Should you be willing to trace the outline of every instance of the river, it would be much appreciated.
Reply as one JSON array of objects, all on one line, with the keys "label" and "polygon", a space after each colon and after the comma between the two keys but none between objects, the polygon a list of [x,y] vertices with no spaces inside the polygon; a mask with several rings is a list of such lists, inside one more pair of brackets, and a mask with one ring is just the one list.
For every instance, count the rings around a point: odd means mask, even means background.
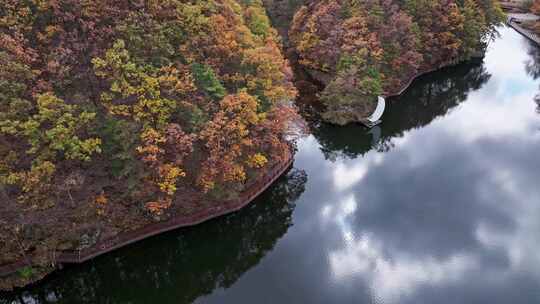
[{"label": "river", "polygon": [[[247,208],[237,213],[198,226],[161,235],[121,249],[84,264],[66,267],[33,286],[0,296],[0,303],[362,303],[540,303],[540,114],[534,100],[540,89],[540,51],[512,30],[501,28],[501,37],[491,44],[483,62],[469,63],[441,70],[418,79],[403,96],[389,100],[388,110],[380,126],[369,131],[360,126],[331,127],[306,114],[312,134],[299,142],[294,168]],[[308,114],[310,105],[301,105]]]}]

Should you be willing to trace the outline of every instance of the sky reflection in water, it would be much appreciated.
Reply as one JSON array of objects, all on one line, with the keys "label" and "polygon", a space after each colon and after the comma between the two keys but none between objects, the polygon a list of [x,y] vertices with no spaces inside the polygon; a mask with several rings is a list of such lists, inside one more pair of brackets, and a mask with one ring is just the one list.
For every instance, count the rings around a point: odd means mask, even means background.
[{"label": "sky reflection in water", "polygon": [[[532,57],[525,51],[531,46],[518,35],[507,29],[501,29],[502,39],[492,44],[484,63],[487,81],[477,90],[473,89],[459,105],[449,109],[449,115],[436,117],[427,127],[417,128],[411,126],[396,137],[386,138],[368,152],[338,144],[321,146],[319,138],[312,136],[302,142],[295,166],[308,172],[308,184],[294,214],[294,226],[271,254],[257,267],[243,276],[234,287],[199,301],[205,303],[256,301],[257,296],[263,296],[269,303],[279,298],[281,302],[331,303],[531,303],[540,301],[540,188],[538,184],[540,173],[540,119],[533,101],[540,85],[525,71],[525,65]],[[393,103],[381,129],[393,129],[389,124],[401,124],[389,119],[405,112],[394,103],[415,103],[408,94]],[[441,80],[435,83],[440,91],[445,91],[460,79]],[[363,130],[357,126],[345,131],[360,137]],[[273,276],[277,280],[269,282],[265,276]],[[340,130],[334,130],[333,136],[339,137]]]},{"label": "sky reflection in water", "polygon": [[462,65],[422,77],[404,96],[392,101],[380,128],[370,133],[360,126],[332,127],[313,120],[310,125],[314,134],[300,143],[294,170],[253,206],[234,215],[191,229],[176,232],[145,241],[89,263],[60,273],[38,285],[8,296],[1,304],[22,299],[30,303],[173,303],[306,303],[540,303],[540,156],[540,119],[534,99],[539,90],[540,60],[539,50],[509,29],[501,29],[502,38],[492,44],[483,64]]}]

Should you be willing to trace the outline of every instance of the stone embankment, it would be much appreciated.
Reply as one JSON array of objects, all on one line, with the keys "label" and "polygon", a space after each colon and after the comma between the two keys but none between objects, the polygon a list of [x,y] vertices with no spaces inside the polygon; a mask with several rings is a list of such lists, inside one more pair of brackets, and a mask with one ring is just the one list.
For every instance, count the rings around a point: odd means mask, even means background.
[{"label": "stone embankment", "polygon": [[[287,154],[283,161],[275,165],[271,168],[255,183],[248,189],[242,193],[237,199],[226,201],[208,208],[186,216],[177,216],[163,222],[159,222],[131,231],[121,233],[110,239],[101,241],[91,247],[73,251],[59,251],[51,253],[52,267],[58,267],[64,264],[71,264],[82,263],[101,255],[144,239],[156,235],[183,227],[194,226],[214,218],[222,216],[239,210],[251,203],[257,197],[268,188],[293,165],[293,151],[287,151]],[[12,264],[0,266],[0,277],[6,277],[15,274],[24,268],[31,267],[35,265],[30,256]]]}]

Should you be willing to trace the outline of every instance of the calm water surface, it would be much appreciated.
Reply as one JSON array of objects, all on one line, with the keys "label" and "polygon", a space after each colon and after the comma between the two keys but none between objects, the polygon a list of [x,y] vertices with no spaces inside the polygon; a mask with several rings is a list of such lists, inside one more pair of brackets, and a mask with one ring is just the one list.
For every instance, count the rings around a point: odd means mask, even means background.
[{"label": "calm water surface", "polygon": [[540,51],[511,30],[501,28],[501,38],[492,44],[484,62],[461,65],[423,77],[403,96],[392,101],[380,127],[369,131],[359,126],[333,127],[311,120],[312,135],[301,141],[294,168],[251,206],[240,212],[196,227],[173,232],[147,240],[79,266],[68,267],[35,286],[2,296],[0,303],[370,303],[540,303],[540,118],[534,98],[540,91]]}]

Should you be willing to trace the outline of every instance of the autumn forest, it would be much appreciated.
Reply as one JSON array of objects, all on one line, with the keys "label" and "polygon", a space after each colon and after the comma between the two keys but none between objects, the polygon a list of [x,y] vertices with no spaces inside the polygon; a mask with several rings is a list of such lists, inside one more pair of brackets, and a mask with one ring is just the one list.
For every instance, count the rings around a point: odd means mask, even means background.
[{"label": "autumn forest", "polygon": [[[51,251],[84,248],[125,231],[203,209],[219,202],[236,198],[268,170],[287,160],[294,147],[294,140],[304,132],[304,124],[294,104],[297,92],[293,82],[294,74],[283,48],[283,39],[273,27],[262,0],[118,0],[0,0],[0,242],[3,246],[0,266],[31,256],[42,269],[34,271],[32,279],[50,272]],[[481,55],[502,20],[502,12],[494,0],[307,0],[296,13],[289,32],[289,39],[299,68],[307,72],[321,88],[322,120],[341,125],[359,121],[372,111],[377,95],[395,95],[416,75]],[[0,290],[28,283],[30,276],[20,275],[11,281],[2,282]]]},{"label": "autumn forest", "polygon": [[340,1],[320,0],[310,1],[296,13],[290,32],[292,43],[298,54],[300,63],[307,68],[310,74],[324,85],[321,100],[327,108],[322,115],[325,120],[341,125],[360,120],[370,114],[375,107],[376,96],[381,95],[387,96],[399,94],[404,87],[415,75],[476,57],[481,57],[487,44],[496,32],[496,28],[503,19],[503,14],[496,2],[491,0],[438,0],[411,0],[389,1],[368,0],[364,1],[350,0]]}]

